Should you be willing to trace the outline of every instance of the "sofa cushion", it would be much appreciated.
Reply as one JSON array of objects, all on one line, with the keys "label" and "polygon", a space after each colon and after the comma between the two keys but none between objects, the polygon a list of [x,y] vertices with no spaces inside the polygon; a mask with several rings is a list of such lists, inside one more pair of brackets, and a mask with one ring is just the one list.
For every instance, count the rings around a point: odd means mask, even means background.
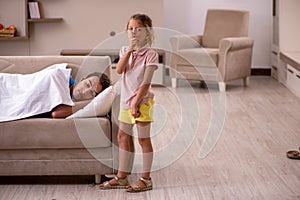
[{"label": "sofa cushion", "polygon": [[73,148],[86,148],[107,147],[111,146],[111,127],[109,119],[105,117],[99,118],[92,118],[68,119],[35,118],[0,123],[1,125],[0,138],[2,138],[2,142],[0,144],[0,149],[39,149],[66,148],[64,149]]},{"label": "sofa cushion", "polygon": [[189,65],[191,64],[195,66],[207,66],[214,67],[218,66],[215,64],[218,63],[219,50],[214,48],[192,48],[194,49],[189,49],[179,50],[178,53],[183,59],[182,59],[178,61],[178,65]]}]

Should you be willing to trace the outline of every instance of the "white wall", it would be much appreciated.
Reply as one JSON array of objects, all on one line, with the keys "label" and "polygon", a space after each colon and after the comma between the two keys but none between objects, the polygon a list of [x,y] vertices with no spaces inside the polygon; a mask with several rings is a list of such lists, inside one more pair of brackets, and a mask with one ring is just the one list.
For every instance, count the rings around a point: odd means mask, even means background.
[{"label": "white wall", "polygon": [[279,6],[279,39],[280,37],[279,42],[280,50],[286,52],[299,52],[300,50],[300,21],[299,23],[300,15],[300,1],[298,0],[281,0]]},{"label": "white wall", "polygon": [[[134,13],[139,12],[145,12],[151,16],[155,26],[172,29],[187,34],[202,34],[207,8],[227,8],[246,9],[250,11],[250,21],[249,36],[254,39],[253,67],[261,68],[270,67],[271,38],[272,22],[272,0],[169,0],[121,0],[100,1],[98,0],[66,0],[60,1],[56,0],[39,0],[44,8],[44,15],[51,17],[63,17],[63,22],[53,23],[42,23],[30,24],[30,40],[26,41],[0,41],[0,55],[56,55],[60,54],[61,49],[76,49],[93,48],[101,42],[109,37],[110,31],[120,32],[124,30],[129,16]],[[9,0],[12,1],[23,1],[17,0]]]},{"label": "white wall", "polygon": [[203,31],[206,13],[207,8],[219,8],[242,9],[250,10],[250,19],[249,36],[254,39],[254,49],[252,62],[253,68],[270,68],[271,37],[272,25],[272,0],[184,0],[186,1],[178,0],[164,0],[164,24],[165,28],[169,28],[188,34],[201,34]]}]

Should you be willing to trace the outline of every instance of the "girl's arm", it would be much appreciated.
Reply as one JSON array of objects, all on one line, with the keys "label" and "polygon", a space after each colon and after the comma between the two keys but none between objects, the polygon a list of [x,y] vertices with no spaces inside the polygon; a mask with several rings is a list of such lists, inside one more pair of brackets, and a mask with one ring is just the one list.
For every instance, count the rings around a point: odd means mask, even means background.
[{"label": "girl's arm", "polygon": [[130,44],[127,51],[120,59],[116,66],[116,71],[118,74],[122,74],[125,70],[125,69],[128,64],[129,59],[131,54],[135,49],[136,51],[138,41],[137,38],[133,37],[134,38],[131,38],[129,42],[130,42]]},{"label": "girl's arm", "polygon": [[55,118],[65,118],[71,115],[77,111],[81,109],[87,105],[87,104],[91,102],[91,100],[84,100],[86,101],[82,101],[76,102],[74,106],[63,105],[63,104],[56,106],[51,112],[52,117]]},{"label": "girl's arm", "polygon": [[143,81],[138,90],[136,95],[133,99],[131,103],[132,114],[134,118],[139,116],[138,110],[138,106],[142,100],[143,98],[147,93],[151,84],[151,82],[154,72],[157,67],[155,66],[147,66],[145,72]]},{"label": "girl's arm", "polygon": [[125,70],[125,69],[128,64],[130,56],[132,52],[133,51],[129,51],[129,50],[121,57],[116,66],[116,71],[118,74],[122,74]]}]

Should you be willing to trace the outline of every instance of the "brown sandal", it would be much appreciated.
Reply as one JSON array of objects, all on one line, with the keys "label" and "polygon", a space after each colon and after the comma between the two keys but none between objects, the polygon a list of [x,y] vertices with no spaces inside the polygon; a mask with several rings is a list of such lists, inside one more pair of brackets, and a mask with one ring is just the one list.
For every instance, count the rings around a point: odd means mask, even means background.
[{"label": "brown sandal", "polygon": [[115,179],[116,180],[118,184],[116,185],[112,185],[108,182],[110,181],[106,181],[102,184],[99,185],[100,189],[127,189],[125,188],[129,185],[128,182],[127,177],[123,179],[121,179],[116,176],[111,180]]},{"label": "brown sandal", "polygon": [[[286,154],[286,155],[288,158],[297,160],[300,159],[300,152],[295,150],[290,150],[292,151],[288,151]],[[299,149],[300,151],[300,146]]]},{"label": "brown sandal", "polygon": [[134,193],[141,192],[149,190],[152,190],[152,183],[151,178],[149,179],[148,180],[141,177],[140,179],[139,177],[139,181],[143,182],[143,184],[147,187],[141,188],[140,187],[136,185],[132,186],[128,186],[127,188],[127,192]]}]

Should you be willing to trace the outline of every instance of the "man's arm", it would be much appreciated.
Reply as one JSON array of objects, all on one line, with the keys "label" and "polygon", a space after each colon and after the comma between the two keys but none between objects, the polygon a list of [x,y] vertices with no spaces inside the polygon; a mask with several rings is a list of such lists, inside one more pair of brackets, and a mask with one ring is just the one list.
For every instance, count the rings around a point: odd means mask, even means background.
[{"label": "man's arm", "polygon": [[55,118],[65,118],[71,115],[77,111],[81,109],[87,105],[87,104],[91,102],[91,100],[87,100],[83,101],[75,102],[75,104],[74,106],[70,106],[62,104],[55,107],[51,112],[52,117]]}]

